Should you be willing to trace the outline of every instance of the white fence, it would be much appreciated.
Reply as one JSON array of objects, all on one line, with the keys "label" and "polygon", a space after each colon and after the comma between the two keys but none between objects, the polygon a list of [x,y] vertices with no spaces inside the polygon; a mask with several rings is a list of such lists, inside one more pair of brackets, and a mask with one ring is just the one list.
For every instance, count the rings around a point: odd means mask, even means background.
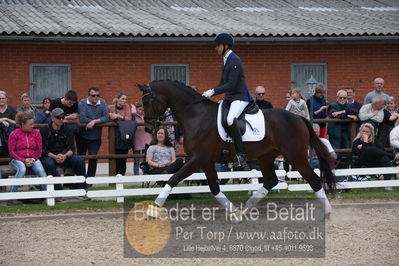
[{"label": "white fence", "polygon": [[[113,177],[91,177],[86,179],[82,176],[56,177],[37,178],[5,179],[0,179],[0,186],[25,185],[36,185],[47,184],[47,191],[34,191],[7,193],[0,193],[0,200],[46,198],[47,205],[54,206],[56,197],[67,197],[86,196],[93,199],[100,198],[115,198],[119,202],[123,202],[125,197],[129,196],[148,195],[156,195],[160,192],[162,188],[125,188],[127,184],[136,183],[163,181],[167,181],[171,175],[155,175],[123,176],[118,175]],[[246,184],[225,184],[220,186],[221,191],[256,191],[263,184],[259,184],[258,179],[263,176],[260,171],[253,170],[246,172],[222,172],[218,173],[219,179],[245,178],[250,179],[250,183]],[[335,170],[335,176],[399,174],[399,167],[387,167],[385,168],[364,168],[342,169]],[[399,186],[399,180],[376,180],[378,181],[344,182],[337,183],[337,188],[341,189],[356,188],[387,187],[395,187]],[[93,190],[86,191],[82,189],[60,190],[54,191],[54,184],[83,183],[86,181],[87,184],[116,184],[115,187],[109,187],[109,189]],[[210,192],[209,186],[178,186],[173,189],[171,193],[205,193]],[[281,182],[273,189],[287,189],[290,191],[306,191],[311,189],[308,184],[288,184],[285,182]],[[283,170],[277,170],[276,174],[279,179],[284,179],[287,175],[288,179],[301,178],[300,173],[293,171],[287,173]],[[206,180],[204,173],[197,173],[184,180]],[[319,175],[319,169],[314,170]]]},{"label": "white fence", "polygon": [[85,176],[77,176],[57,177],[47,176],[49,177],[32,178],[4,179],[0,179],[0,186],[9,186],[40,185],[47,185],[46,191],[34,191],[14,192],[0,193],[0,200],[28,199],[34,199],[45,198],[47,205],[51,206],[55,206],[55,198],[62,197],[69,197],[86,196],[86,190],[82,189],[60,190],[54,190],[54,185],[57,184],[85,183]]}]

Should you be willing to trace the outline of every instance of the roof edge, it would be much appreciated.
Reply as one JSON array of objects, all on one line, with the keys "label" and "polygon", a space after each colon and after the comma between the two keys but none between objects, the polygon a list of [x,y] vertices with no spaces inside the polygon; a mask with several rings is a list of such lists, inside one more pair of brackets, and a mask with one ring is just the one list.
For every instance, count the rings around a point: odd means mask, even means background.
[{"label": "roof edge", "polygon": [[[137,43],[166,43],[164,42],[173,43],[208,43],[213,41],[214,37],[145,37],[118,37],[86,36],[31,36],[9,35],[0,35],[0,41],[13,41],[46,42],[114,42]],[[399,40],[399,35],[374,35],[370,36],[299,36],[277,37],[235,37],[236,43],[262,43],[291,42],[322,42],[337,41],[341,42],[350,41],[395,41]]]}]

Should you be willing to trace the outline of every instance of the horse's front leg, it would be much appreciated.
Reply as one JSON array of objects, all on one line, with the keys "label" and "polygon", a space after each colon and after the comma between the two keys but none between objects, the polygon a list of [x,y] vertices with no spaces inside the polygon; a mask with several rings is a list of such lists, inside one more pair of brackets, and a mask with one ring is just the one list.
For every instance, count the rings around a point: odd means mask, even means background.
[{"label": "horse's front leg", "polygon": [[161,209],[168,197],[174,187],[180,182],[195,172],[199,170],[197,165],[199,165],[194,162],[196,161],[195,157],[194,157],[184,164],[182,168],[173,175],[171,177],[167,182],[156,199],[154,205],[149,205],[147,212],[147,215],[153,217],[157,218],[160,214],[162,210]]},{"label": "horse's front leg", "polygon": [[207,178],[208,184],[212,194],[213,194],[216,199],[226,210],[226,211],[229,215],[230,220],[234,222],[240,222],[242,221],[242,217],[240,212],[234,205],[225,195],[224,193],[220,191],[220,186],[219,186],[217,173],[214,166],[214,162],[203,168],[205,174]]}]

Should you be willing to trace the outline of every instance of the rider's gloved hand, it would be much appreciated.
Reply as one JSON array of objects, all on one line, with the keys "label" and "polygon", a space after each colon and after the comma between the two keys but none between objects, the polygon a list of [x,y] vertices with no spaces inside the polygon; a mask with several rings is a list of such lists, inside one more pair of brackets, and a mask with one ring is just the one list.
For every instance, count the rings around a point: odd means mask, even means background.
[{"label": "rider's gloved hand", "polygon": [[206,91],[201,95],[207,98],[209,98],[213,96],[215,92],[214,93],[214,89],[210,89]]}]

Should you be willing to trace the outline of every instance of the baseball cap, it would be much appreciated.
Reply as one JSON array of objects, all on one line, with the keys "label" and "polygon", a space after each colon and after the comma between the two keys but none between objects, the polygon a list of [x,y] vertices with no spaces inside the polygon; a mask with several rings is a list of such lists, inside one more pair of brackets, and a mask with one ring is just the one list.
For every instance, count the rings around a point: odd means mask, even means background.
[{"label": "baseball cap", "polygon": [[55,117],[58,116],[63,115],[65,114],[63,110],[60,108],[56,108],[52,110],[51,113],[51,117]]}]

